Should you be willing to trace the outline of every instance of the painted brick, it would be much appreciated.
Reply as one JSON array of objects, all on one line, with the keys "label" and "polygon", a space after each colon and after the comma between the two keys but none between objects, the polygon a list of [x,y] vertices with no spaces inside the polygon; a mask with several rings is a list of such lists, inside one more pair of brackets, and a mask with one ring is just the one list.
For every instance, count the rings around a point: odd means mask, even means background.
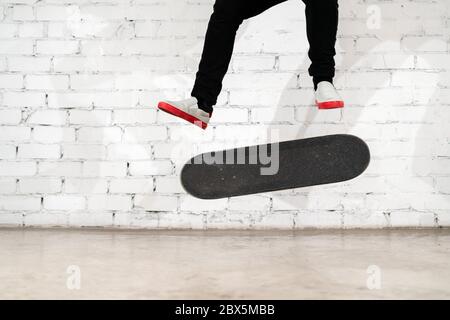
[{"label": "painted brick", "polygon": [[[248,19],[238,34],[233,57],[209,127],[205,132],[156,108],[162,99],[174,100],[189,97],[203,48],[205,31],[212,11],[212,1],[178,1],[175,11],[171,0],[140,0],[62,1],[6,0],[0,6],[0,223],[15,226],[101,226],[138,228],[235,229],[375,228],[450,226],[450,150],[449,146],[450,98],[450,71],[447,0],[421,1],[377,1],[383,15],[382,30],[367,27],[367,7],[372,1],[349,0],[341,4],[337,46],[335,85],[347,104],[343,110],[319,111],[315,105],[313,84],[307,70],[310,65],[304,15],[295,2],[288,1],[256,18]],[[366,140],[372,152],[372,161],[364,175],[343,183],[213,201],[203,201],[187,195],[180,182],[180,171],[189,157],[202,152],[276,140],[286,140],[340,133],[354,134]]]}]

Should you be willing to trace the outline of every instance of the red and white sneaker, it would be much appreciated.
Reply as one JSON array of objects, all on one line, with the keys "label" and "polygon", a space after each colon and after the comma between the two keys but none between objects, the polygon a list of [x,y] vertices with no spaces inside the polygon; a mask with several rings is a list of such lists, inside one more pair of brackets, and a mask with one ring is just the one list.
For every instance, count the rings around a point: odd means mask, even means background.
[{"label": "red and white sneaker", "polygon": [[315,94],[316,96],[316,103],[319,109],[327,109],[344,108],[344,102],[335,88],[333,84],[327,81],[323,81],[318,83],[317,89]]},{"label": "red and white sneaker", "polygon": [[212,114],[204,111],[198,107],[198,102],[195,97],[191,97],[191,98],[183,100],[177,101],[163,101],[159,102],[158,107],[161,110],[175,116],[183,119],[198,126],[203,129],[206,129],[210,120]]}]

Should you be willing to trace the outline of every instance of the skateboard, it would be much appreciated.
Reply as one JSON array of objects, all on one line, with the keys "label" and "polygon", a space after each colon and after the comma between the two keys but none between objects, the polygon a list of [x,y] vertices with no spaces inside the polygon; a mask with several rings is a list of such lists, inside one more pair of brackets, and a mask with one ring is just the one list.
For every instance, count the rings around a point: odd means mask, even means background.
[{"label": "skateboard", "polygon": [[184,165],[181,172],[181,182],[184,189],[193,196],[202,199],[217,199],[290,189],[334,183],[350,180],[362,174],[370,164],[370,152],[366,143],[358,137],[351,135],[340,134],[261,145],[205,153],[195,156]]}]

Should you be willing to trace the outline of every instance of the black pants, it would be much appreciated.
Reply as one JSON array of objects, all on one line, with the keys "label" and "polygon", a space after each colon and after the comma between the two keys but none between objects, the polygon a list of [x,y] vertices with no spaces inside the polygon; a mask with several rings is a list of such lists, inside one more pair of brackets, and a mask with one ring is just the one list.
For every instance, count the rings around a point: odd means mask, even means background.
[{"label": "black pants", "polygon": [[[216,0],[213,13],[210,19],[207,31],[201,60],[194,87],[191,95],[209,106],[215,105],[222,88],[222,81],[227,71],[232,54],[237,30],[244,20],[255,16],[276,5],[287,0]],[[334,63],[336,37],[338,22],[338,0],[302,0],[306,5],[307,36],[310,45],[309,52],[309,57],[312,63],[309,69],[309,73],[313,78],[315,84],[321,81],[332,81],[335,74],[335,61]]]}]

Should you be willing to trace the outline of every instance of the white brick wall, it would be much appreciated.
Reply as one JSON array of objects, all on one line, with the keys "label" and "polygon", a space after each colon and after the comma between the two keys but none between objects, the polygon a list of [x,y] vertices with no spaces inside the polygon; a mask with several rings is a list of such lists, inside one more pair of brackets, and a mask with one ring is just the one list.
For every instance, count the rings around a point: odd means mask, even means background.
[{"label": "white brick wall", "polygon": [[[450,226],[450,43],[450,2],[446,0],[341,0],[336,83],[348,105],[344,110],[318,112],[313,105],[312,83],[307,73],[308,63],[302,2],[291,0],[243,24],[239,31],[233,59],[210,128],[204,132],[156,110],[158,99],[186,97],[190,92],[197,68],[213,0],[104,0],[100,1],[46,0],[0,0],[0,224],[16,226],[92,226],[158,228],[284,228],[362,228]],[[179,173],[184,162],[194,153],[219,148],[243,145],[275,139],[267,135],[270,129],[276,129],[280,139],[290,139],[337,133],[352,133],[365,139],[372,149],[373,159],[368,171],[356,180],[340,184],[214,201],[203,201],[187,196],[179,183]],[[381,16],[379,27],[373,18],[377,11]]]}]

